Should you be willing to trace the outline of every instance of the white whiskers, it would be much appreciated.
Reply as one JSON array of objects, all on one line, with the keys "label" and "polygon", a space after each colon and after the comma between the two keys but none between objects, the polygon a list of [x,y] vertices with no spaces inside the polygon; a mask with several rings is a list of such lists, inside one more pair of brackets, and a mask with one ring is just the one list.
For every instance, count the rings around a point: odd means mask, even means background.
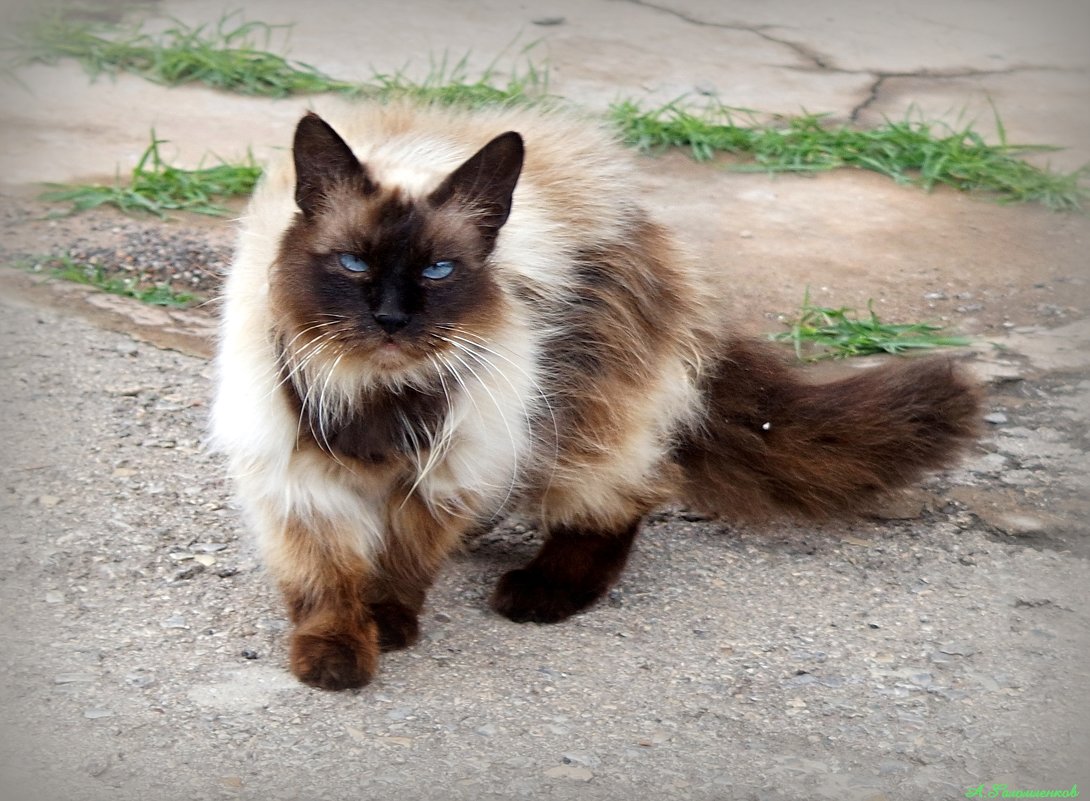
[{"label": "white whiskers", "polygon": [[[280,347],[282,369],[274,390],[291,381],[301,403],[295,433],[302,437],[305,425],[319,447],[343,468],[356,473],[334,446],[340,429],[372,390],[399,393],[408,387],[431,395],[442,407],[435,423],[395,400],[391,411],[400,444],[392,445],[410,459],[411,478],[404,502],[417,495],[429,505],[452,514],[469,514],[471,503],[458,494],[462,490],[499,499],[494,516],[500,515],[517,493],[523,477],[535,461],[533,454],[551,438],[552,459],[548,469],[543,458],[538,466],[547,474],[550,487],[559,461],[559,427],[552,400],[524,355],[455,325],[441,325],[428,336],[434,345],[417,366],[401,373],[345,371],[345,363],[352,353],[352,322],[344,316],[324,315],[294,332]],[[474,478],[456,491],[432,489],[419,493],[429,478],[451,455],[468,413],[474,416],[474,445],[458,459],[455,475],[469,471]],[[488,465],[488,447],[507,447],[495,465]],[[500,465],[511,465],[506,480],[496,473]],[[551,423],[541,431],[534,421],[546,416]]]},{"label": "white whiskers", "polygon": [[[455,326],[440,326],[450,333],[450,337],[439,337],[444,341],[470,355],[479,363],[495,374],[499,375],[518,396],[527,424],[531,445],[536,438],[532,423],[532,417],[521,394],[508,377],[494,362],[482,355],[481,351],[508,364],[529,382],[535,396],[541,399],[549,416],[552,429],[552,457],[550,461],[550,469],[545,491],[547,493],[555,476],[559,459],[560,434],[556,413],[548,394],[538,379],[517,362],[485,344],[480,336]],[[498,348],[503,346],[498,343],[490,343]]]}]

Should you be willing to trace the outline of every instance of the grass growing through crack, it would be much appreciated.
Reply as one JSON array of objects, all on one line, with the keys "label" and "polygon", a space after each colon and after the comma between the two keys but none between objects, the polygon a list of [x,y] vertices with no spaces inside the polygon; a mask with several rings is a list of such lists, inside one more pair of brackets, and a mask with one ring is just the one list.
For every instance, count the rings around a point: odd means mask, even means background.
[{"label": "grass growing through crack", "polygon": [[771,340],[792,343],[797,359],[805,361],[815,361],[885,353],[894,354],[945,347],[964,347],[971,343],[966,337],[939,335],[944,327],[925,323],[893,324],[881,322],[873,309],[873,301],[868,302],[868,314],[862,317],[854,310],[845,307],[833,308],[813,305],[808,289],[797,317],[788,323],[789,331],[772,335]]},{"label": "grass growing through crack", "polygon": [[[454,105],[477,106],[538,100],[547,96],[547,71],[527,60],[525,67],[512,70],[506,81],[500,81],[496,58],[474,79],[470,74],[467,55],[453,63],[447,55],[432,63],[424,80],[410,80],[403,71],[375,74],[367,84],[336,79],[303,62],[294,61],[260,48],[269,46],[272,34],[291,27],[243,20],[239,11],[222,16],[215,25],[188,26],[179,22],[154,37],[138,27],[123,31],[54,14],[30,28],[18,42],[16,63],[54,63],[67,57],[79,61],[92,75],[130,73],[167,86],[195,83],[242,94],[277,98],[300,94],[335,93],[383,98],[406,97]],[[531,43],[520,55],[533,48]]]},{"label": "grass growing through crack", "polygon": [[736,165],[733,169],[775,172],[812,172],[851,167],[880,172],[899,183],[916,185],[928,191],[940,183],[964,191],[992,192],[1000,201],[1039,202],[1055,210],[1078,210],[1089,196],[1085,181],[1090,175],[1089,167],[1070,173],[1060,173],[1037,167],[1017,157],[1026,153],[1056,151],[1056,147],[1009,145],[1001,122],[996,114],[999,144],[988,144],[971,125],[958,129],[923,120],[886,121],[882,126],[866,130],[826,123],[822,115],[808,114],[786,119],[776,124],[759,122],[753,113],[716,104],[695,111],[674,102],[648,112],[632,101],[623,101],[613,105],[609,114],[627,143],[644,151],[672,147],[687,148],[696,160],[708,160],[721,151],[753,160],[751,164]]},{"label": "grass growing through crack", "polygon": [[54,278],[93,287],[111,294],[134,299],[152,305],[174,308],[185,308],[193,305],[198,299],[192,294],[178,291],[165,284],[143,285],[135,279],[112,276],[100,265],[78,263],[68,256],[61,256],[47,260],[46,265],[35,265],[33,269],[40,270],[43,266],[48,267],[48,274]]},{"label": "grass growing through crack", "polygon": [[359,86],[335,79],[307,64],[290,60],[265,50],[273,33],[286,27],[243,21],[237,12],[224,15],[216,24],[191,27],[179,22],[156,36],[144,32],[138,27],[123,31],[92,23],[75,21],[58,14],[41,19],[18,41],[19,63],[54,63],[65,58],[77,59],[92,75],[130,73],[167,86],[200,83],[219,89],[255,96],[284,97],[294,94],[325,92],[356,93]]},{"label": "grass growing through crack", "polygon": [[122,184],[119,177],[112,186],[92,185],[54,185],[40,197],[46,201],[71,203],[70,214],[104,205],[112,205],[127,213],[145,212],[164,218],[168,211],[187,211],[207,215],[220,216],[231,213],[215,199],[246,196],[251,193],[261,173],[261,169],[250,156],[243,164],[220,163],[214,166],[188,170],[166,164],[160,152],[160,146],[167,141],[158,139],[152,130],[151,141],[132,171],[127,185]]},{"label": "grass growing through crack", "polygon": [[[432,60],[429,71],[424,80],[409,79],[403,71],[392,73],[375,73],[368,84],[361,84],[361,94],[381,99],[404,98],[447,105],[477,108],[492,105],[505,105],[543,103],[556,100],[548,94],[548,71],[527,58],[523,67],[512,69],[505,81],[501,81],[496,59],[476,77],[472,77],[468,62],[468,53],[453,64],[446,54],[439,60]],[[537,43],[532,43],[523,49],[520,55],[525,56]]]}]

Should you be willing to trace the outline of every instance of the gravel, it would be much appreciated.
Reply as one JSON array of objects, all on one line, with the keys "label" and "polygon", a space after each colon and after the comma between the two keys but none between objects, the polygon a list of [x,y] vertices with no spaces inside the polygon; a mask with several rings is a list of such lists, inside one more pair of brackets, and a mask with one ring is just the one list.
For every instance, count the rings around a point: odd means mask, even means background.
[{"label": "gravel", "polygon": [[5,239],[0,248],[0,258],[36,272],[48,274],[73,266],[85,267],[105,280],[123,279],[136,291],[168,286],[174,295],[193,296],[188,305],[198,307],[217,297],[233,248],[233,227],[222,222],[196,227],[192,218],[183,224],[166,224],[154,218],[125,218],[115,215],[85,215],[48,219],[57,209],[41,203],[27,202],[12,210],[5,198],[0,204],[0,224],[4,227]]}]

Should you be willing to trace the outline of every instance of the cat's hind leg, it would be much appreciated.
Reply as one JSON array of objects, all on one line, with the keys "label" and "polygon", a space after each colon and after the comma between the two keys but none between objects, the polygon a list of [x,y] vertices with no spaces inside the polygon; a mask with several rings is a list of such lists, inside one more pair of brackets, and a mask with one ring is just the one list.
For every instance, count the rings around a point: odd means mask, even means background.
[{"label": "cat's hind leg", "polygon": [[502,615],[516,622],[556,623],[586,608],[603,596],[619,577],[625,565],[643,514],[613,529],[594,527],[556,527],[549,531],[546,541],[534,559],[524,567],[510,571],[501,578],[491,599],[492,607]]}]

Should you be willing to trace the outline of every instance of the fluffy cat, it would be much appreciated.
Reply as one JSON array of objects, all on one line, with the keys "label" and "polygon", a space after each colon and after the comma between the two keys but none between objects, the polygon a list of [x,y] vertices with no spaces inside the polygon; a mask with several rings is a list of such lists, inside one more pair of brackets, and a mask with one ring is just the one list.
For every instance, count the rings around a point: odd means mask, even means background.
[{"label": "fluffy cat", "polygon": [[310,112],[297,124],[291,156],[271,165],[244,218],[238,251],[226,285],[213,420],[213,439],[227,455],[240,497],[292,619],[290,669],[305,683],[328,690],[363,686],[376,674],[380,650],[408,647],[418,636],[418,615],[442,561],[465,533],[513,510],[535,516],[547,536],[532,562],[503,576],[492,597],[493,609],[514,621],[557,622],[591,605],[619,577],[644,514],[669,500],[733,518],[788,513],[817,517],[844,514],[951,461],[976,432],[979,393],[947,360],[911,360],[865,371],[845,380],[816,385],[801,380],[763,345],[734,336],[720,320],[721,266],[688,262],[640,206],[637,181],[625,156],[601,128],[568,113],[507,109],[472,112],[394,102],[354,106],[329,123]]}]

